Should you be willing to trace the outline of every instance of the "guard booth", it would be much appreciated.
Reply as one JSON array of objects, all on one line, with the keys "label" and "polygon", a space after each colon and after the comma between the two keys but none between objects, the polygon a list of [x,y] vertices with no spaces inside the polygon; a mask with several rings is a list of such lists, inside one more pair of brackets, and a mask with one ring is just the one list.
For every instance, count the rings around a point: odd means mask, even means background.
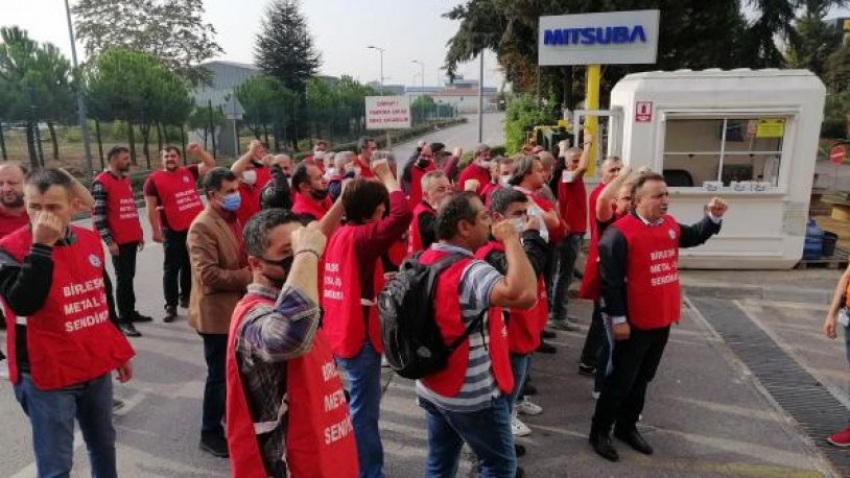
[{"label": "guard booth", "polygon": [[710,70],[700,71],[650,72],[628,75],[616,84],[611,94],[611,110],[617,111],[614,122],[622,121],[618,143],[611,153],[620,153],[625,163],[635,169],[645,165],[664,174],[670,193],[670,211],[681,223],[693,223],[703,216],[704,206],[712,196],[721,196],[731,207],[724,218],[722,232],[705,245],[681,251],[680,267],[688,268],[727,269],[787,269],[793,267],[802,256],[826,88],[815,75],[806,70]]}]

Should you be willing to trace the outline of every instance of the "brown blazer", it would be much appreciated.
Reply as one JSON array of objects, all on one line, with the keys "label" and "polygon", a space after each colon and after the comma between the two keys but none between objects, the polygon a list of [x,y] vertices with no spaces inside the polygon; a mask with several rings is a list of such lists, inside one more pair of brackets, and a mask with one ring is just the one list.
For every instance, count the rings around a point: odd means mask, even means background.
[{"label": "brown blazer", "polygon": [[236,305],[243,295],[248,284],[252,283],[252,274],[248,266],[240,267],[240,256],[239,243],[230,225],[210,205],[193,220],[188,232],[187,243],[191,265],[192,285],[189,308],[189,325],[200,333],[209,334],[228,334],[232,314]]}]

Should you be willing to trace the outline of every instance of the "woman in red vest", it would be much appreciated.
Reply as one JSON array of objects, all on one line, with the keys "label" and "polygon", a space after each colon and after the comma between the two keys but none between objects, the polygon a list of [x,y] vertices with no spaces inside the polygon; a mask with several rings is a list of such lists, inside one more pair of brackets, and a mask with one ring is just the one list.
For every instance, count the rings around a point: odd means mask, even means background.
[{"label": "woman in red vest", "polygon": [[[383,272],[380,262],[381,255],[403,235],[411,220],[410,208],[386,160],[373,161],[372,168],[380,182],[360,177],[347,186],[342,194],[342,201],[348,223],[336,231],[330,239],[325,254],[321,301],[324,312],[323,331],[340,366],[347,374],[350,387],[352,421],[356,437],[361,477],[383,477],[383,452],[378,427],[381,391],[380,376],[382,347],[377,312],[374,302],[375,296],[383,286]],[[389,214],[384,217],[384,212],[389,202]]]},{"label": "woman in red vest", "polygon": [[634,210],[608,228],[599,243],[601,293],[615,340],[612,359],[613,370],[605,380],[596,406],[589,439],[595,453],[611,461],[617,461],[619,456],[611,441],[610,433],[613,426],[615,436],[640,453],[650,455],[654,451],[637,430],[636,424],[642,412],[648,383],[653,379],[668,340],[671,324],[680,320],[681,295],[678,277],[678,248],[699,246],[720,230],[720,221],[728,207],[720,198],[714,198],[708,203],[704,220],[692,226],[683,225],[667,214],[668,194],[664,177],[656,173],[646,173],[637,179],[634,191]]},{"label": "woman in red vest", "polygon": [[355,437],[343,388],[327,340],[318,330],[322,315],[319,307],[318,266],[326,241],[317,222],[302,228],[298,217],[288,211],[274,209],[263,211],[250,220],[244,231],[244,244],[254,281],[236,308],[231,322],[227,355],[227,408],[226,423],[232,473],[233,478],[355,478],[358,472]]}]

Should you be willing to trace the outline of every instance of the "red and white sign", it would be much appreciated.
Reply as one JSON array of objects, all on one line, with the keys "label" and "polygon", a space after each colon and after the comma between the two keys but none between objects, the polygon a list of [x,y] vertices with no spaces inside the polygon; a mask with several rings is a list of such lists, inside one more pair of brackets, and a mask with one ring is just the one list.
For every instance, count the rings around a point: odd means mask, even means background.
[{"label": "red and white sign", "polygon": [[652,122],[652,117],[653,103],[648,101],[637,101],[635,107],[635,122]]},{"label": "red and white sign", "polygon": [[842,164],[846,156],[846,147],[843,145],[837,145],[830,149],[830,161],[834,164]]},{"label": "red and white sign", "polygon": [[366,128],[375,130],[388,129],[407,129],[411,128],[411,120],[410,101],[408,96],[367,96],[365,99],[366,121]]}]

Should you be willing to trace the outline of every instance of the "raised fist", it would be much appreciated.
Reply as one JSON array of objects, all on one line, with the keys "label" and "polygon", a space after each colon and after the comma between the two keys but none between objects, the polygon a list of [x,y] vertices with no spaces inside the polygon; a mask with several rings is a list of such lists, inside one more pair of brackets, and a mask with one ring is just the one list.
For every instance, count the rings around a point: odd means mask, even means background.
[{"label": "raised fist", "polygon": [[328,238],[323,234],[317,221],[313,221],[306,226],[299,228],[292,232],[291,241],[292,239],[292,249],[296,252],[300,250],[311,249],[321,254],[325,247]]},{"label": "raised fist", "polygon": [[724,215],[728,208],[728,206],[725,201],[718,197],[714,197],[708,202],[707,208],[710,214],[715,217],[720,218]]},{"label": "raised fist", "polygon": [[199,155],[203,150],[203,148],[199,144],[195,142],[192,142],[187,145],[187,153],[192,155],[195,156]]}]

